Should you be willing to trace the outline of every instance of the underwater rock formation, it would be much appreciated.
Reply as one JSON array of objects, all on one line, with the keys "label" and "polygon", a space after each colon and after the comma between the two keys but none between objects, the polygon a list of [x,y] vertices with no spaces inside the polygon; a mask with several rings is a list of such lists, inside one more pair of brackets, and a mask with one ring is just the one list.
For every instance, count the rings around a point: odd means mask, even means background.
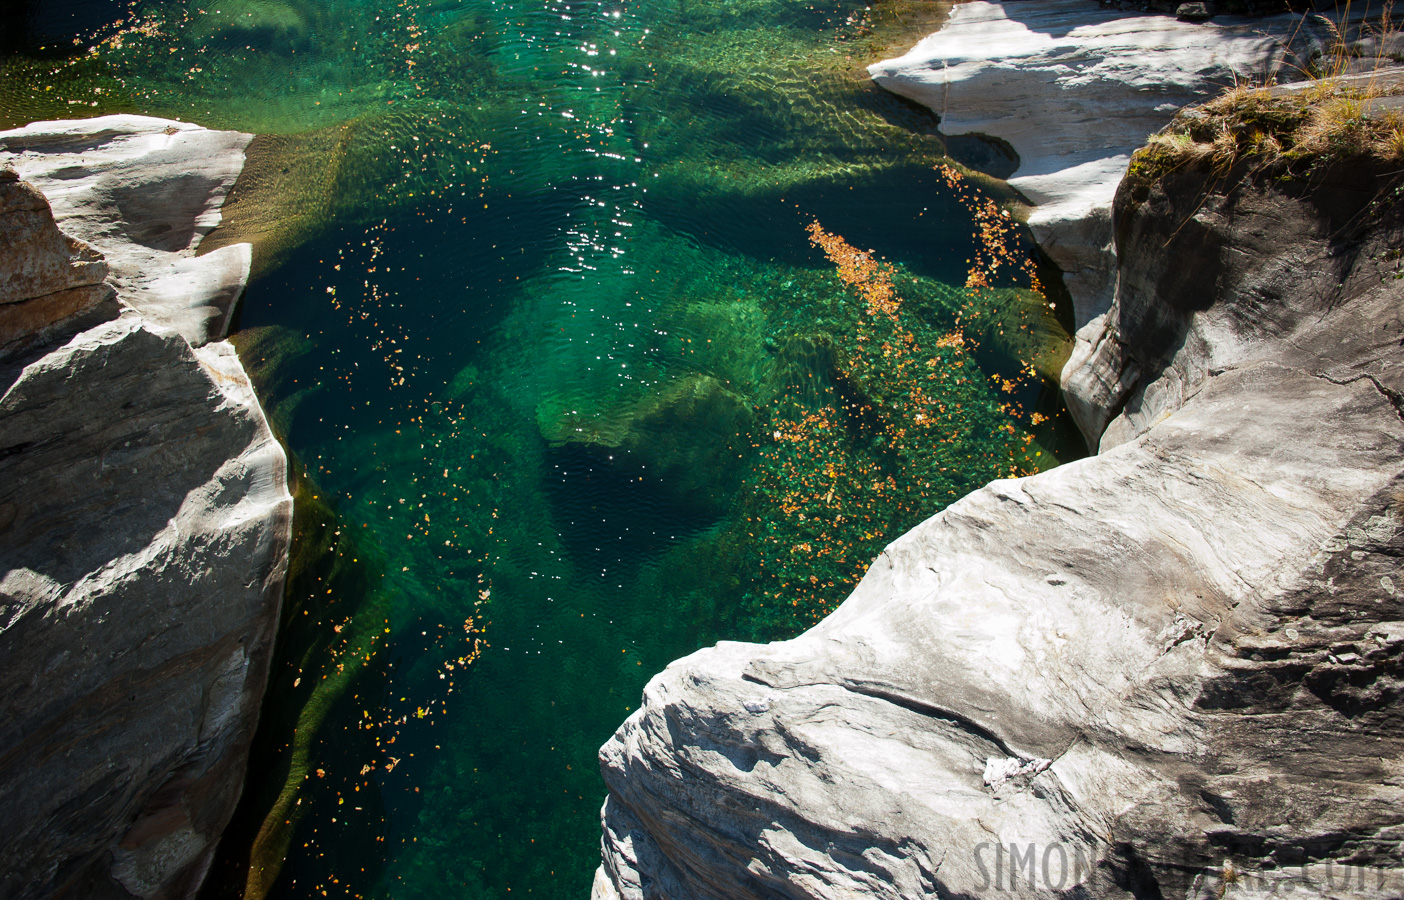
[{"label": "underwater rock formation", "polygon": [[284,55],[309,48],[312,40],[307,11],[292,4],[268,0],[222,0],[217,8],[198,11],[191,28],[192,36],[201,42],[230,49],[249,48]]},{"label": "underwater rock formation", "polygon": [[874,63],[868,70],[879,86],[935,110],[945,135],[981,134],[1007,141],[1020,160],[1010,183],[1036,205],[1028,222],[1039,244],[1063,270],[1079,327],[1109,307],[1115,286],[1110,213],[1114,192],[1133,152],[1185,105],[1197,102],[1242,79],[1294,78],[1321,45],[1323,24],[1291,14],[1264,18],[1219,17],[1207,24],[1120,12],[1080,0],[1004,4],[975,0],[955,6],[948,24],[901,57]]},{"label": "underwater rock formation", "polygon": [[247,247],[194,258],[199,237],[219,223],[219,203],[238,173],[246,137],[163,120],[116,116],[79,122],[41,123],[0,135],[1,161],[50,191],[55,218],[34,184],[0,183],[0,322],[10,309],[40,303],[40,313],[14,325],[0,353],[0,745],[0,894],[8,897],[181,897],[194,895],[239,796],[277,626],[291,514],[284,453],[273,437],[233,348],[221,339],[248,266]]},{"label": "underwater rock formation", "polygon": [[[744,398],[710,375],[694,374],[677,379],[661,390],[612,408],[579,410],[563,398],[537,407],[538,430],[550,447],[574,447],[613,459],[615,454],[662,480],[671,502],[715,514],[716,483],[725,483],[734,491],[744,474],[741,454],[755,425],[755,414]],[[589,399],[573,405],[585,406]]]},{"label": "underwater rock formation", "polygon": [[1115,204],[1119,288],[1102,343],[1128,365],[1121,387],[1083,398],[1108,422],[1100,455],[1020,480],[993,481],[890,544],[841,608],[798,639],[766,645],[724,643],[676,662],[648,683],[643,703],[600,752],[609,792],[595,898],[1034,897],[1397,896],[1404,884],[1404,606],[1398,561],[1404,547],[1404,295],[1398,246],[1404,223],[1399,165],[1356,157],[1321,161],[1301,178],[1255,162],[1217,173],[1205,161],[1123,184]]}]

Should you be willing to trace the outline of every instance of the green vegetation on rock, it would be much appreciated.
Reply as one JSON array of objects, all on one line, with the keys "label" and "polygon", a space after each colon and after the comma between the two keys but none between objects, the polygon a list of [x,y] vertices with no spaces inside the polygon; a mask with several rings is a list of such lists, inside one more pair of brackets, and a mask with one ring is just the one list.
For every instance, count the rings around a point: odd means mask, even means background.
[{"label": "green vegetation on rock", "polygon": [[1157,179],[1184,166],[1204,166],[1222,175],[1241,164],[1286,178],[1303,177],[1314,167],[1354,157],[1393,162],[1404,159],[1404,77],[1387,71],[1363,76],[1324,77],[1311,82],[1281,87],[1236,86],[1210,102],[1181,111],[1167,127],[1150,138],[1146,146],[1132,156],[1126,190],[1141,191]]}]

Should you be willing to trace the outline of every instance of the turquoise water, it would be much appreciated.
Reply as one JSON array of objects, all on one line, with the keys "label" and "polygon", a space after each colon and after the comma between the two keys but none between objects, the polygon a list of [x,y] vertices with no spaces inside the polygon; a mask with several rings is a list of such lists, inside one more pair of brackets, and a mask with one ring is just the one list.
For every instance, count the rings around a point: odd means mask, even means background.
[{"label": "turquoise water", "polygon": [[[199,4],[138,4],[89,35],[90,55],[9,59],[0,108],[9,120],[129,109],[259,133],[220,239],[253,239],[258,260],[234,338],[297,470],[297,533],[280,642],[245,799],[205,892],[208,897],[585,897],[598,857],[598,747],[638,702],[643,683],[675,658],[720,639],[792,635],[834,607],[884,543],[988,478],[1048,468],[1073,445],[1050,383],[1068,342],[1056,308],[1028,286],[1030,246],[969,179],[955,189],[935,167],[946,160],[932,117],[869,86],[860,68],[901,32],[878,6],[762,0],[299,2],[201,0]],[[966,290],[971,260],[997,260],[992,289]],[[1002,256],[974,241],[978,224],[995,221]],[[822,249],[806,229],[814,222],[841,240]],[[874,285],[889,285],[899,304],[874,303]]]}]

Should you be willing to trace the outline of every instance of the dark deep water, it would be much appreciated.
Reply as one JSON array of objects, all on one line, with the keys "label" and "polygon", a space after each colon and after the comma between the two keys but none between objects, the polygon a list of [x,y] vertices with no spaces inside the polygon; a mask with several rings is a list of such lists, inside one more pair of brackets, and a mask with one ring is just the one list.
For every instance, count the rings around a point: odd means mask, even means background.
[{"label": "dark deep water", "polygon": [[[10,32],[0,108],[6,123],[130,110],[258,133],[222,239],[254,239],[258,263],[233,338],[297,470],[297,535],[278,655],[244,802],[207,888],[206,896],[586,897],[597,856],[601,784],[594,753],[638,701],[644,681],[675,658],[718,640],[791,635],[832,610],[883,544],[985,480],[1048,468],[1076,445],[1050,386],[1068,342],[1057,314],[1019,267],[1032,249],[1018,230],[996,220],[996,249],[971,237],[992,215],[971,181],[955,190],[934,167],[946,159],[932,117],[866,84],[860,66],[915,39],[901,24],[914,7],[786,0],[201,0],[197,3],[29,3],[23,36]],[[970,267],[993,268],[992,288],[966,288]],[[806,229],[813,222],[843,241],[823,252]],[[884,283],[901,302],[873,301]]]}]

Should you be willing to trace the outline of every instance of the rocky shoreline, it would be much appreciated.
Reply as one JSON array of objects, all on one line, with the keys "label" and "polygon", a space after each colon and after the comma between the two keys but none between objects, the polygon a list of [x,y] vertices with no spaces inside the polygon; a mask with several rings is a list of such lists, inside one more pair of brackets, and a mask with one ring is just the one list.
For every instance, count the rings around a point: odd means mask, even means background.
[{"label": "rocky shoreline", "polygon": [[[872,67],[880,84],[937,109],[947,134],[981,133],[1007,142],[1021,157],[1012,184],[1035,204],[1028,222],[1048,253],[1066,271],[1081,333],[1063,385],[1095,457],[1025,479],[992,482],[890,544],[840,610],[798,639],[768,645],[725,643],[675,662],[650,682],[642,705],[600,751],[608,787],[595,898],[1056,897],[1398,896],[1404,889],[1404,574],[1404,335],[1399,164],[1350,153],[1304,167],[1193,158],[1176,170],[1120,181],[1133,150],[1182,105],[1203,99],[1236,74],[1279,71],[1286,53],[1310,54],[1322,35],[1289,18],[1200,24],[1122,15],[1078,0],[1007,6],[974,0],[908,55]],[[225,333],[252,262],[247,243],[196,255],[242,169],[250,136],[140,116],[36,124],[0,136],[0,232],[11,251],[0,263],[0,720],[0,769],[23,775],[0,785],[0,895],[178,898],[196,893],[240,794],[275,637],[291,532],[286,461]]]},{"label": "rocky shoreline", "polygon": [[38,124],[0,135],[0,159],[11,171],[0,189],[0,228],[11,251],[0,262],[0,654],[0,769],[12,774],[0,788],[0,894],[9,897],[96,896],[186,897],[197,891],[239,796],[275,638],[290,537],[286,463],[233,348],[223,339],[250,266],[247,244],[196,257],[199,240],[219,223],[222,200],[238,176],[249,136],[134,115]]},{"label": "rocky shoreline", "polygon": [[[1394,897],[1404,886],[1404,774],[1400,725],[1404,709],[1404,610],[1397,559],[1404,550],[1401,303],[1397,256],[1404,220],[1397,163],[1350,152],[1293,170],[1249,160],[1225,171],[1203,156],[1161,177],[1123,182],[1103,221],[1113,302],[1087,326],[1099,351],[1074,358],[1063,378],[1097,455],[1026,479],[990,483],[893,542],[838,611],[798,639],[766,645],[724,643],[676,662],[648,683],[643,704],[600,751],[608,797],[595,899],[1011,896],[1174,897]],[[1079,324],[1099,311],[1096,291],[1082,290]]]}]

